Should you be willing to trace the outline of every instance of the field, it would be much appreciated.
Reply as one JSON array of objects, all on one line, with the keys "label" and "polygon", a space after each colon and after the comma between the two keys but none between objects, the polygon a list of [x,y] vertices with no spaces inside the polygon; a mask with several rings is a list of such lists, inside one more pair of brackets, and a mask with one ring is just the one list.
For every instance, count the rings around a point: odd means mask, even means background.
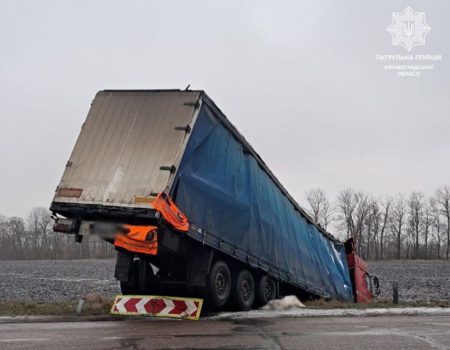
[{"label": "field", "polygon": [[399,297],[400,301],[407,302],[427,303],[440,302],[450,304],[450,262],[433,260],[429,261],[419,260],[406,260],[404,261],[391,261],[373,262],[369,263],[371,272],[380,277],[381,291],[380,298],[387,299],[392,299],[392,282],[397,281],[399,285]]},{"label": "field", "polygon": [[[36,261],[0,261],[0,302],[16,301],[55,302],[74,300],[91,293],[97,293],[106,297],[111,297],[120,292],[118,285],[114,278],[114,260],[40,260]],[[381,299],[390,299],[392,294],[392,281],[397,280],[399,284],[400,301],[425,304],[438,302],[450,304],[450,262],[440,261],[393,261],[373,262],[369,263],[371,272],[380,277],[381,285]]]},{"label": "field", "polygon": [[52,260],[0,261],[2,268],[0,272],[0,301],[25,301],[48,302],[57,302],[76,299],[93,292],[108,296],[112,296],[120,292],[118,283],[114,278],[114,260],[104,259],[106,260]]}]

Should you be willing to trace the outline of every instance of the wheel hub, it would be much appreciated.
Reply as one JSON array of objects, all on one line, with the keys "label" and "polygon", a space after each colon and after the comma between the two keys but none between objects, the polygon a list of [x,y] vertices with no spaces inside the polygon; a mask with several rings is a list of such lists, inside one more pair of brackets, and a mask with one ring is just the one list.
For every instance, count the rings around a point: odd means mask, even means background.
[{"label": "wheel hub", "polygon": [[241,286],[241,293],[242,297],[244,300],[248,300],[250,297],[250,285],[248,281],[247,280],[243,280]]},{"label": "wheel hub", "polygon": [[264,292],[266,299],[266,300],[270,300],[273,294],[273,285],[268,281],[265,285]]},{"label": "wheel hub", "polygon": [[218,296],[224,296],[226,293],[227,284],[225,274],[224,276],[223,272],[218,272],[216,276],[215,282],[215,286]]}]

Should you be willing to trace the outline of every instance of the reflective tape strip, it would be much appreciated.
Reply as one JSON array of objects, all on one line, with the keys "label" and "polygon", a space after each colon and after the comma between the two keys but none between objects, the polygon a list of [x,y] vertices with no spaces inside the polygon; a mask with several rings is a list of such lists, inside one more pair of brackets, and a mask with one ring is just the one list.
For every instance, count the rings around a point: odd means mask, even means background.
[{"label": "reflective tape strip", "polygon": [[197,320],[199,319],[203,303],[203,299],[178,297],[139,295],[117,295],[111,309],[111,314],[120,315],[138,315],[158,317],[164,317],[179,318],[193,320]]}]

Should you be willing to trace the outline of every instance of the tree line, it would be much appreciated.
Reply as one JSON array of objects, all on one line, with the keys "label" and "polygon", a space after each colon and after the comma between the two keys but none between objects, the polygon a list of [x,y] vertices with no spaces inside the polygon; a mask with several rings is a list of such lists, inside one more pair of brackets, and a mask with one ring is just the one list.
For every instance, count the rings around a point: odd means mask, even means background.
[{"label": "tree line", "polygon": [[113,247],[109,243],[93,238],[83,240],[80,244],[74,242],[74,236],[61,233],[57,233],[53,232],[53,222],[50,211],[44,208],[34,208],[25,219],[18,217],[5,218],[5,217],[0,218],[0,259],[69,259],[100,258],[113,257],[115,253]]},{"label": "tree line", "polygon": [[[450,251],[450,186],[443,186],[435,191],[430,197],[416,191],[406,195],[388,196],[383,199],[372,196],[365,192],[352,189],[347,189],[340,192],[332,203],[324,190],[320,188],[312,189],[306,192],[307,211],[318,224],[341,239],[354,238],[359,254],[365,259],[371,260],[394,259],[449,259]],[[69,259],[114,257],[114,249],[110,244],[97,239],[86,239],[80,244],[74,242],[74,236],[60,233],[56,233],[52,231],[53,222],[50,212],[44,208],[34,208],[25,219],[17,217],[8,218],[0,217],[0,259]]]},{"label": "tree line", "polygon": [[365,259],[371,260],[394,259],[449,259],[450,251],[450,186],[439,187],[432,195],[428,196],[415,190],[407,195],[388,196],[383,199],[372,196],[365,192],[352,189],[346,189],[340,192],[332,203],[323,189],[317,188],[306,191],[306,199],[309,207],[308,211],[314,220],[322,227],[333,232],[338,232],[337,236],[342,239],[347,239],[351,237],[355,240],[359,254]]}]

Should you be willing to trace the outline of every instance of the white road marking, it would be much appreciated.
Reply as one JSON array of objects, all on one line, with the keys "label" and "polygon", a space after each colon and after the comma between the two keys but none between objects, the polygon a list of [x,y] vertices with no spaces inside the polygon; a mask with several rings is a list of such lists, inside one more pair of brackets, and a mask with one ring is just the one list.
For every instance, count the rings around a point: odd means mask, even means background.
[{"label": "white road marking", "polygon": [[33,342],[46,341],[49,339],[47,338],[12,338],[10,339],[0,339],[0,343],[4,343],[21,342]]},{"label": "white road marking", "polygon": [[126,337],[116,336],[111,336],[107,337],[103,337],[99,339],[106,340],[115,340],[126,339]]}]

